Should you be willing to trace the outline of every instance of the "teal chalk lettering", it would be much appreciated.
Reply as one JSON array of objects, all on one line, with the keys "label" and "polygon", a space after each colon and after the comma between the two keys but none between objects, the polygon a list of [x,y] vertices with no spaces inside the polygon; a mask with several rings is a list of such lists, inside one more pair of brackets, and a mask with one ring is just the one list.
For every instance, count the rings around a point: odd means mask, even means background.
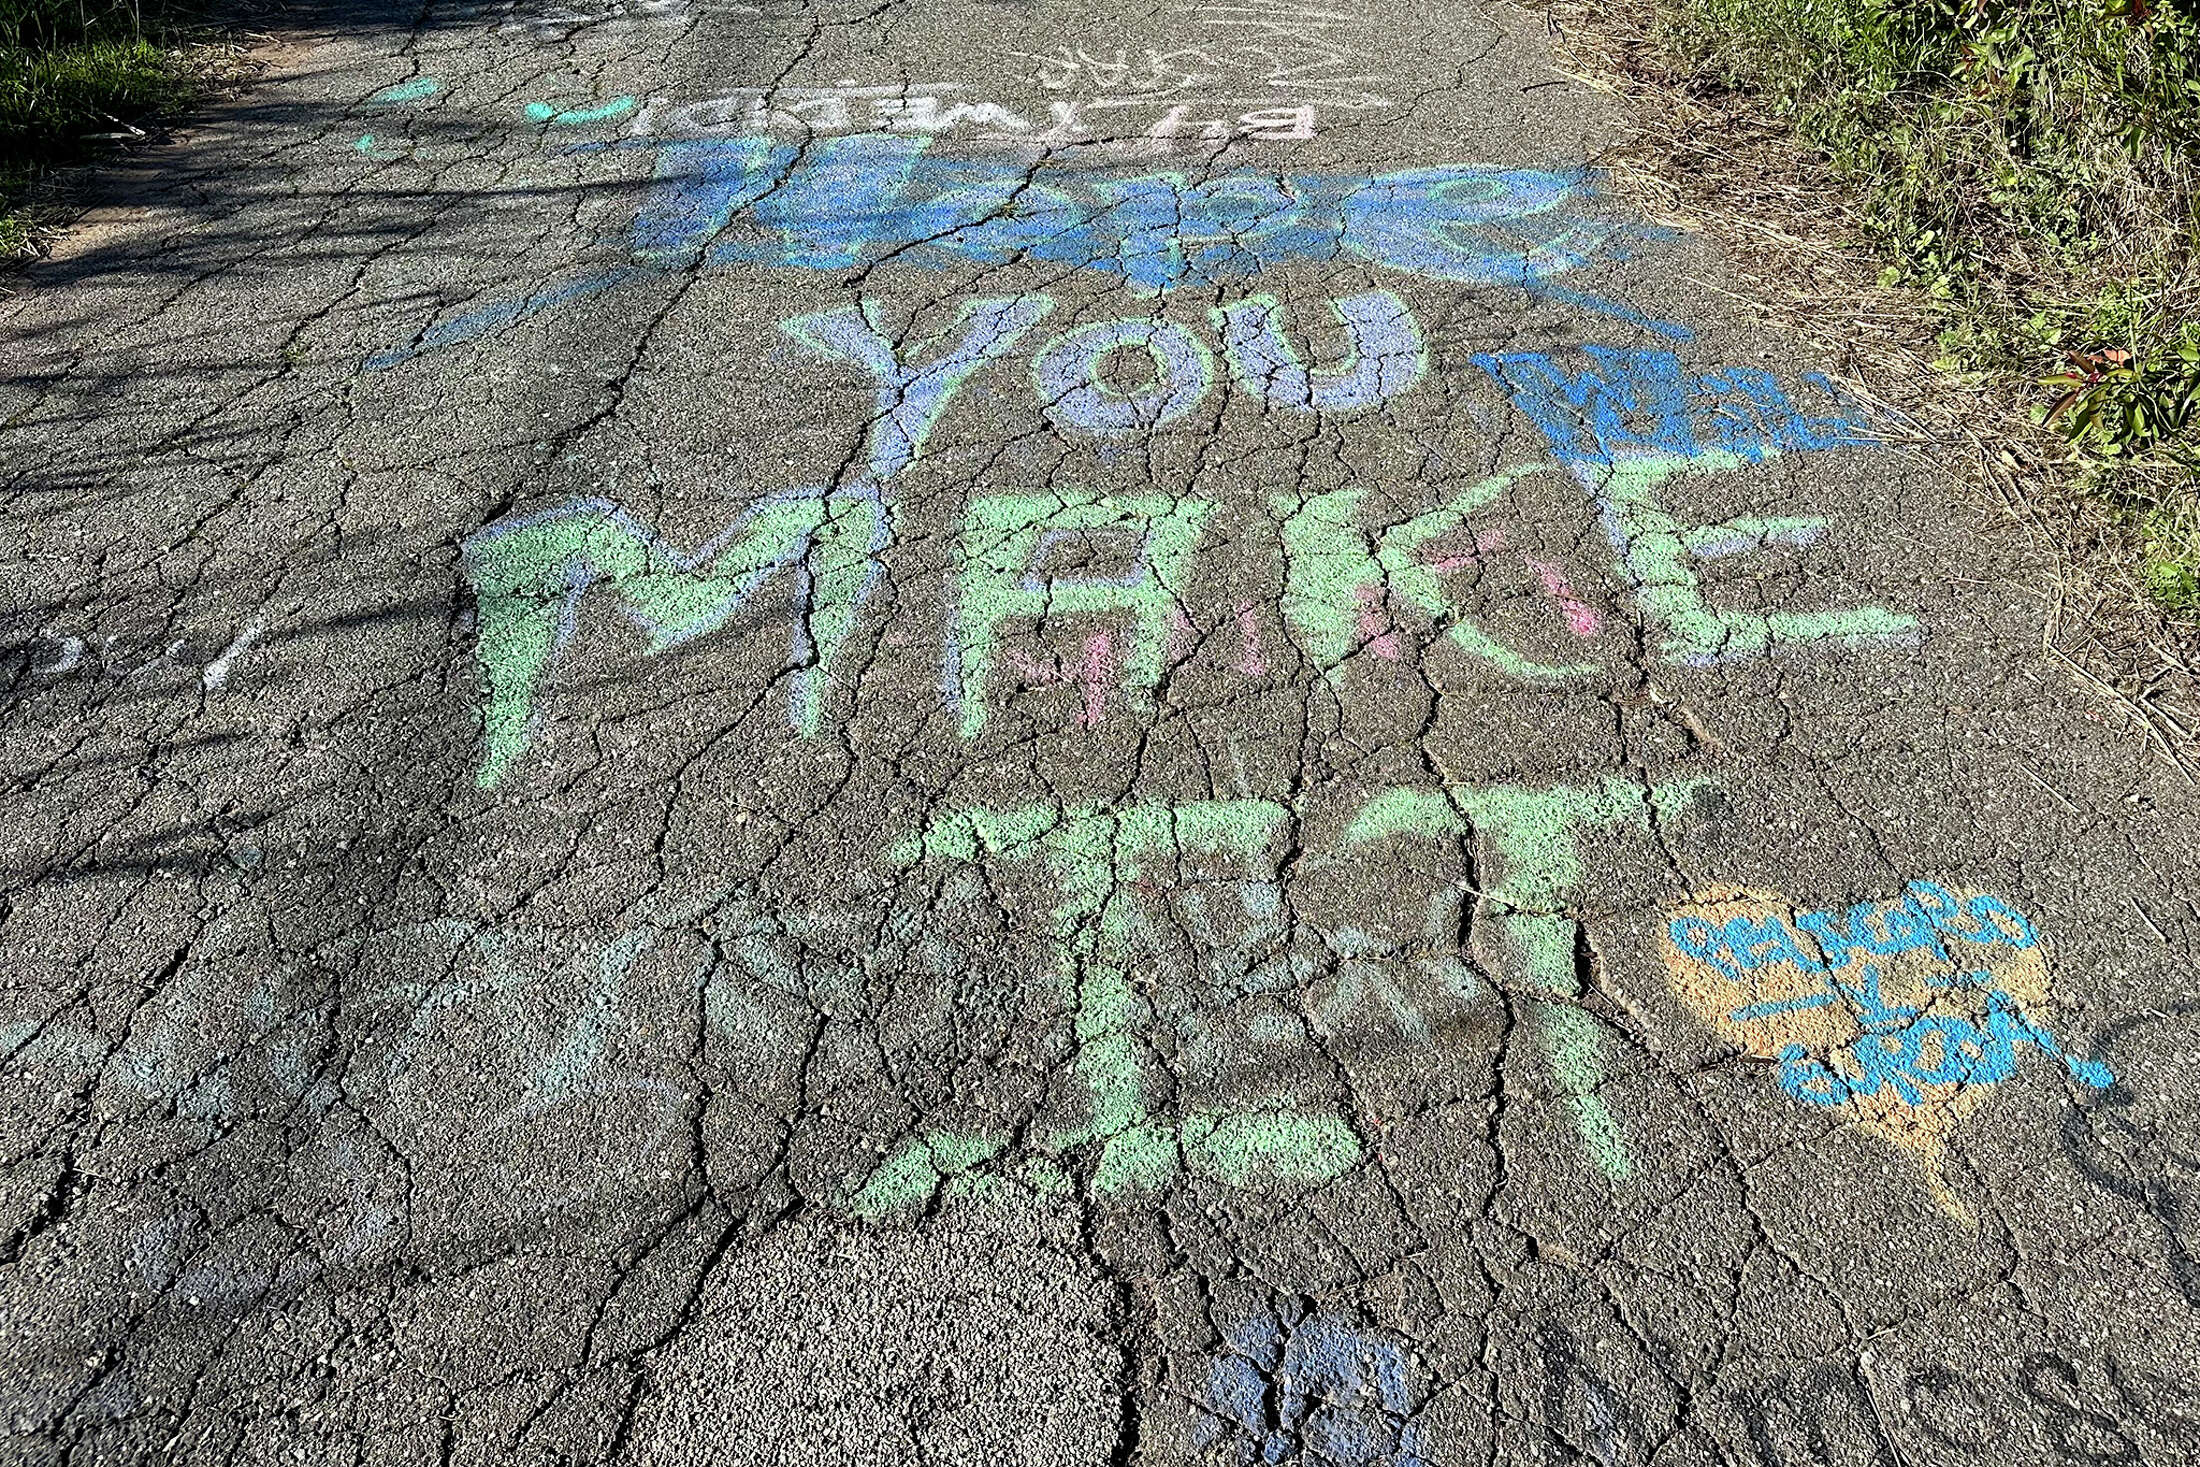
[{"label": "teal chalk lettering", "polygon": [[1216,308],[1210,313],[1221,333],[1226,357],[1239,388],[1268,405],[1325,413],[1352,412],[1372,407],[1412,389],[1425,370],[1425,352],[1419,328],[1405,302],[1391,291],[1371,291],[1330,301],[1330,309],[1347,332],[1350,348],[1346,359],[1333,367],[1308,369],[1286,334],[1286,309],[1274,296],[1257,295]]},{"label": "teal chalk lettering", "polygon": [[423,102],[437,95],[442,86],[436,78],[422,76],[384,88],[367,99],[369,105],[379,106],[404,105]]},{"label": "teal chalk lettering", "polygon": [[523,110],[528,120],[554,126],[581,126],[616,120],[635,110],[637,99],[631,96],[622,96],[591,108],[562,110],[553,103],[539,101],[528,103]]},{"label": "teal chalk lettering", "polygon": [[798,577],[793,655],[792,722],[806,736],[818,731],[831,657],[854,626],[887,534],[883,505],[867,488],[833,493],[815,487],[774,496],[744,516],[722,536],[691,556],[671,550],[646,526],[618,506],[603,500],[576,500],[544,513],[500,520],[467,539],[462,559],[477,605],[477,655],[488,685],[479,786],[497,786],[533,739],[536,700],[547,672],[574,633],[585,592],[601,582],[648,637],[648,653],[657,654],[716,630],[774,574],[785,571]]},{"label": "teal chalk lettering", "polygon": [[980,366],[1007,353],[1017,341],[1053,309],[1053,299],[1044,295],[966,300],[959,308],[957,326],[927,345],[928,358],[904,360],[881,327],[877,303],[869,299],[781,322],[782,331],[825,356],[842,358],[861,366],[876,383],[876,414],[866,434],[868,475],[882,486],[923,452],[933,429],[954,395]]}]

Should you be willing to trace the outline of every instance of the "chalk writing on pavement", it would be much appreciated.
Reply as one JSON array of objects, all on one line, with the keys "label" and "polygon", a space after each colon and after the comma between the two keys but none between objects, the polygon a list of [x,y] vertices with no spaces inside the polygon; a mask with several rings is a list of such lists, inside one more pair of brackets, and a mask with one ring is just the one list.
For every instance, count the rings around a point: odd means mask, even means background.
[{"label": "chalk writing on pavement", "polygon": [[1775,895],[1738,891],[1707,894],[1669,914],[1662,941],[1675,990],[1720,1036],[1746,1053],[1775,1062],[1778,1088],[1800,1103],[1853,1115],[1861,1129],[1904,1148],[1919,1160],[1943,1205],[1961,1212],[1939,1175],[1939,1161],[1958,1123],[1974,1111],[1988,1089],[2019,1076],[2027,1053],[2090,1089],[2113,1083],[2107,1065],[2067,1052],[2044,1020],[2049,974],[2043,938],[2022,912],[2003,899],[1913,880],[1894,898],[1808,911]]}]

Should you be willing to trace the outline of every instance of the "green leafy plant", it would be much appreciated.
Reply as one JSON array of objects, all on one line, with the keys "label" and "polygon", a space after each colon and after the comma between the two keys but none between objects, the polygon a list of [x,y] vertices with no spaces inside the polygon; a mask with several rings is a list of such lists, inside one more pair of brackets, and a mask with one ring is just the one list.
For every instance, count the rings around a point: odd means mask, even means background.
[{"label": "green leafy plant", "polygon": [[2111,457],[2165,446],[2182,457],[2190,452],[2190,438],[2200,421],[2200,344],[2187,342],[2172,356],[2143,359],[2123,348],[2068,353],[2070,369],[2046,378],[2044,384],[2065,389],[2042,415],[2047,422],[2058,423],[2067,438]]},{"label": "green leafy plant", "polygon": [[108,142],[131,135],[140,122],[178,110],[195,92],[193,72],[183,51],[171,42],[179,39],[175,14],[163,8],[149,15],[136,0],[94,10],[76,0],[0,0],[0,258],[28,251],[30,228],[16,207],[28,186],[48,169],[86,157]]}]

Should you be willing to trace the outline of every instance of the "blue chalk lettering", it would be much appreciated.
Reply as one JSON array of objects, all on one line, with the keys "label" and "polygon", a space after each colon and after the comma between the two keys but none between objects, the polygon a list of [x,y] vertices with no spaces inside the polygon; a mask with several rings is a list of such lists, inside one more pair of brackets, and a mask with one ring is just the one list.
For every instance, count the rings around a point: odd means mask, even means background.
[{"label": "blue chalk lettering", "polygon": [[[1516,407],[1536,423],[1563,464],[1609,466],[1617,459],[1657,453],[1692,458],[1721,453],[1752,464],[1784,451],[1811,451],[1879,443],[1864,423],[1846,418],[1804,418],[1768,371],[1735,365],[1692,376],[1684,372],[1677,356],[1665,350],[1626,350],[1585,346],[1589,367],[1572,372],[1543,353],[1482,354],[1472,359],[1508,391]],[[1777,522],[1782,538],[1810,534],[1813,524],[1802,520]]]},{"label": "blue chalk lettering", "polygon": [[637,267],[625,266],[557,286],[523,299],[503,302],[456,318],[424,331],[415,343],[387,350],[369,357],[365,364],[368,370],[383,370],[433,350],[483,335],[566,303],[610,290],[646,273]]},{"label": "blue chalk lettering", "polygon": [[2029,949],[2037,946],[2040,940],[2036,931],[2022,914],[1995,897],[1983,895],[1971,899],[1967,907],[1968,915],[1977,923],[1978,935],[1974,941],[2000,941],[2020,949]]},{"label": "blue chalk lettering", "polygon": [[1269,404],[1326,413],[1353,411],[1373,406],[1411,389],[1424,369],[1423,343],[1417,324],[1403,300],[1389,291],[1372,291],[1330,301],[1330,308],[1349,335],[1351,355],[1336,367],[1308,369],[1284,331],[1285,307],[1272,296],[1255,296],[1219,307],[1212,312],[1238,387]]},{"label": "blue chalk lettering", "polygon": [[1801,1044],[1789,1044],[1780,1052],[1778,1078],[1781,1089],[1793,1097],[1821,1107],[1835,1107],[1847,1102],[1851,1093],[1847,1084],[1827,1066],[1809,1056]]},{"label": "blue chalk lettering", "polygon": [[1881,971],[1876,965],[1866,964],[1860,970],[1858,984],[1852,985],[1831,980],[1855,1005],[1855,1013],[1859,1023],[1867,1032],[1883,1032],[1891,1030],[1916,1017],[1918,1012],[1915,1008],[1886,1004],[1881,991]]},{"label": "blue chalk lettering", "polygon": [[1732,918],[1723,926],[1727,945],[1745,971],[1781,963],[1788,963],[1808,971],[1822,971],[1822,965],[1806,953],[1786,926],[1777,916],[1770,916],[1759,922],[1743,917]]},{"label": "blue chalk lettering", "polygon": [[[1996,1083],[2014,1074],[2014,1050],[1999,1035],[1981,1032],[1975,1025],[1958,1016],[1925,1016],[1901,1032],[1901,1068],[1924,1084]],[[1929,1038],[1938,1038],[1940,1051],[1938,1060],[1928,1065],[1924,1061],[1924,1046]]]},{"label": "blue chalk lettering", "polygon": [[1421,1399],[1401,1343],[1325,1313],[1304,1314],[1300,1306],[1287,1305],[1276,1314],[1247,1320],[1226,1330],[1226,1351],[1211,1363],[1199,1435],[1203,1461],[1220,1460],[1244,1464],[1332,1464],[1336,1467],[1422,1467]]},{"label": "blue chalk lettering", "polygon": [[761,137],[663,144],[656,154],[656,173],[659,180],[677,180],[679,187],[658,187],[648,196],[633,222],[631,237],[636,256],[657,264],[693,257],[743,210],[785,181],[800,150]]},{"label": "blue chalk lettering", "polygon": [[1951,961],[1934,925],[1913,899],[1906,898],[1889,903],[1878,912],[1886,936],[1874,936],[1871,924],[1873,913],[1868,903],[1850,909],[1850,932],[1875,954],[1887,955],[1916,950],[1930,951],[1945,963]]},{"label": "blue chalk lettering", "polygon": [[[1087,324],[1055,338],[1039,351],[1032,371],[1045,412],[1054,422],[1098,434],[1116,434],[1165,428],[1187,416],[1211,390],[1215,368],[1208,348],[1185,328],[1174,322],[1136,319]],[[1126,393],[1102,378],[1101,365],[1110,355],[1125,348],[1145,351],[1155,371],[1149,387]]]},{"label": "blue chalk lettering", "polygon": [[1543,353],[1481,354],[1471,359],[1508,390],[1515,405],[1541,429],[1554,456],[1566,464],[1611,464],[1613,453],[1664,453],[1693,458],[1698,452],[1678,356],[1664,350],[1636,351],[1588,345],[1589,369],[1570,373]]},{"label": "blue chalk lettering", "polygon": [[1938,931],[1966,940],[1977,940],[1976,929],[1960,928],[1956,925],[1965,915],[1964,904],[1944,888],[1934,883],[1914,880],[1904,887],[1907,895]]},{"label": "blue chalk lettering", "polygon": [[1700,917],[1686,916],[1672,920],[1668,928],[1668,935],[1678,950],[1715,968],[1731,980],[1739,980],[1742,973],[1725,951],[1725,939],[1720,927]]},{"label": "blue chalk lettering", "polygon": [[1851,951],[1856,946],[1837,924],[1837,920],[1832,913],[1822,911],[1801,914],[1796,919],[1796,925],[1816,938],[1826,957],[1825,966],[1837,969],[1846,965]]},{"label": "blue chalk lettering", "polygon": [[1857,1073],[1846,1082],[1853,1095],[1868,1097],[1877,1095],[1883,1085],[1891,1086],[1901,1103],[1916,1106],[1923,1097],[1907,1067],[1904,1035],[1866,1034],[1850,1046],[1849,1057]]},{"label": "blue chalk lettering", "polygon": [[1281,262],[1347,259],[1461,284],[1517,286],[1585,265],[1602,251],[1619,226],[1581,212],[1593,192],[1587,172],[1453,166],[1376,176],[1227,174],[1193,183],[1175,172],[1129,175],[1092,170],[1032,171],[1017,159],[948,156],[927,136],[868,134],[827,139],[803,149],[754,137],[659,144],[655,188],[634,223],[632,246],[646,259],[733,262],[837,269],[890,256],[922,265],[1037,259],[1113,274],[1148,292],[1244,279]]},{"label": "blue chalk lettering", "polygon": [[2083,1083],[2095,1088],[2106,1089],[2114,1084],[2114,1077],[2109,1067],[2104,1063],[2065,1054],[2064,1060],[2072,1075]]},{"label": "blue chalk lettering", "polygon": [[958,308],[957,332],[946,333],[928,346],[936,348],[953,337],[952,345],[923,361],[903,360],[877,320],[876,302],[869,299],[781,322],[781,331],[821,354],[851,361],[864,369],[876,382],[877,412],[866,435],[868,476],[882,485],[923,452],[931,432],[949,402],[974,370],[1005,353],[1054,308],[1052,298],[1042,295],[968,300]]},{"label": "blue chalk lettering", "polygon": [[1786,999],[1766,1001],[1738,1008],[1729,1015],[1729,1021],[1739,1023],[1775,1017],[1788,1013],[1832,1005],[1839,1002],[1837,994],[1830,990]]}]

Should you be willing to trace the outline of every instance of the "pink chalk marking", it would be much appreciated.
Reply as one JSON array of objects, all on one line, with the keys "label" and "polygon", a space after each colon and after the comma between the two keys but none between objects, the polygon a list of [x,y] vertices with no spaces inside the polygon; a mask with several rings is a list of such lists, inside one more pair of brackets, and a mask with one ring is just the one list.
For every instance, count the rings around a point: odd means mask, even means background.
[{"label": "pink chalk marking", "polygon": [[1113,674],[1113,656],[1112,633],[1104,630],[1091,635],[1085,643],[1083,673],[1084,707],[1078,722],[1085,728],[1095,727],[1104,717],[1107,686]]},{"label": "pink chalk marking", "polygon": [[1183,661],[1190,656],[1194,648],[1195,629],[1181,605],[1171,605],[1166,650],[1167,660],[1172,665]]},{"label": "pink chalk marking", "polygon": [[1461,570],[1477,563],[1479,558],[1505,546],[1507,534],[1502,527],[1490,527],[1477,532],[1474,542],[1474,548],[1440,556],[1427,562],[1436,570],[1449,573]]},{"label": "pink chalk marking", "polygon": [[1252,603],[1241,600],[1237,605],[1236,611],[1243,644],[1243,652],[1236,669],[1247,677],[1260,678],[1266,676],[1267,670],[1258,619]]},{"label": "pink chalk marking", "polygon": [[1360,634],[1368,646],[1386,660],[1399,661],[1402,655],[1397,635],[1394,630],[1386,630],[1388,619],[1383,607],[1384,589],[1374,584],[1363,584],[1357,588],[1360,608],[1358,625]]},{"label": "pink chalk marking", "polygon": [[1570,631],[1579,638],[1586,639],[1595,636],[1601,628],[1601,618],[1596,610],[1581,599],[1566,580],[1559,565],[1526,555],[1526,564],[1536,572],[1544,588],[1560,605]]},{"label": "pink chalk marking", "polygon": [[1008,661],[1027,686],[1046,686],[1061,680],[1062,674],[1058,661],[1050,658],[1042,662],[1018,650],[1011,650],[1006,655]]}]

